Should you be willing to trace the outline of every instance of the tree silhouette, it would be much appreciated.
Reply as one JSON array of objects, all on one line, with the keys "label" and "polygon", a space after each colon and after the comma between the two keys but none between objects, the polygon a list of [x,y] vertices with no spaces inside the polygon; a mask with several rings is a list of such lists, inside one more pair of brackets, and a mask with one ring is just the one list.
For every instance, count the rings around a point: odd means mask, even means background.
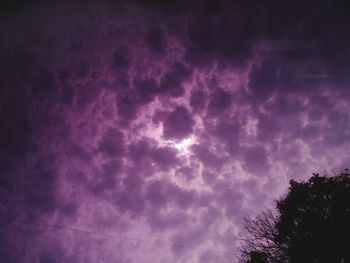
[{"label": "tree silhouette", "polygon": [[244,225],[247,233],[243,240],[241,248],[241,262],[257,263],[272,262],[310,263],[314,262],[323,263],[337,262],[341,263],[350,262],[350,171],[347,169],[339,175],[334,177],[320,176],[316,173],[306,182],[300,182],[290,181],[289,192],[285,198],[276,202],[276,212],[266,212],[253,219],[245,219]]}]

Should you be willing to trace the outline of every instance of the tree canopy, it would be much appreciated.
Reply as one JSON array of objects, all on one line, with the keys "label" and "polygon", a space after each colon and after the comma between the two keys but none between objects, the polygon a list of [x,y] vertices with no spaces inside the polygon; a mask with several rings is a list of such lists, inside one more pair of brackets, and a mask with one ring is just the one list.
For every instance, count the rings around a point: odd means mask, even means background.
[{"label": "tree canopy", "polygon": [[347,169],[339,175],[331,177],[315,174],[306,182],[302,182],[290,181],[289,191],[286,197],[276,202],[276,210],[265,212],[253,219],[245,219],[245,228],[247,233],[243,240],[241,250],[241,262],[257,263],[273,262],[310,263],[314,262],[323,263],[337,262],[341,263],[350,262],[350,171]]}]

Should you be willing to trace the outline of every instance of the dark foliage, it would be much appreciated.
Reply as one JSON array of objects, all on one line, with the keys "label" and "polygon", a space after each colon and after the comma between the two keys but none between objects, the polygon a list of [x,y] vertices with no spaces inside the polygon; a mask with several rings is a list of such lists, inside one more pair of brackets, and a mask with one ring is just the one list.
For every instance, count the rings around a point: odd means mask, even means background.
[{"label": "dark foliage", "polygon": [[290,181],[289,191],[286,197],[281,200],[276,202],[276,212],[269,211],[264,213],[253,219],[245,219],[245,228],[247,233],[242,243],[241,252],[241,261],[250,263],[277,262],[306,263],[316,262],[321,263],[337,262],[341,263],[350,262],[350,251],[349,247],[350,227],[350,171],[347,169],[339,175],[334,177],[320,176],[316,173],[306,182],[300,182]]}]

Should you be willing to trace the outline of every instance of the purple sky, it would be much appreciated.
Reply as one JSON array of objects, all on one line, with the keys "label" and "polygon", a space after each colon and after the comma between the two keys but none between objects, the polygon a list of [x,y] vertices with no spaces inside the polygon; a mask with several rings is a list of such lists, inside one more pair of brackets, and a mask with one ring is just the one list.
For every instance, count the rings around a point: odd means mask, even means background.
[{"label": "purple sky", "polygon": [[0,258],[6,262],[56,263],[61,262],[83,263],[194,262],[212,263],[233,262],[244,217],[253,216],[273,206],[273,201],[286,193],[289,179],[305,180],[315,172],[332,174],[350,166],[350,76],[349,10],[330,1],[293,1],[293,5],[275,0],[248,4],[241,1],[180,1],[175,4],[154,1],[104,4],[98,2],[72,3],[65,1],[46,4],[11,6],[1,12],[0,38]]}]

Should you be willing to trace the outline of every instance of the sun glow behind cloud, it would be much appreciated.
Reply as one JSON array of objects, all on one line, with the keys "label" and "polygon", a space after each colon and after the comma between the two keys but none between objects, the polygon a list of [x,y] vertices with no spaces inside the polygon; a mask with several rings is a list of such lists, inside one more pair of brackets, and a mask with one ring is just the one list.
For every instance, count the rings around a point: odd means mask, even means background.
[{"label": "sun glow behind cloud", "polygon": [[181,140],[167,140],[165,141],[168,146],[176,149],[180,155],[185,155],[187,156],[190,152],[190,147],[194,144],[196,143],[196,139],[194,136],[190,136]]}]

